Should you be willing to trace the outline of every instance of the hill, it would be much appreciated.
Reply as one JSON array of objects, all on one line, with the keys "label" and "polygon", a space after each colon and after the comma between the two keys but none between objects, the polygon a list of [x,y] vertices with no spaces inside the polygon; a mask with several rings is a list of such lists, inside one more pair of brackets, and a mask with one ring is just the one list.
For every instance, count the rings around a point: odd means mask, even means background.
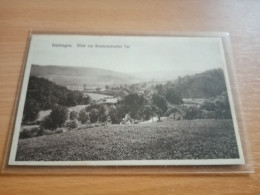
[{"label": "hill", "polygon": [[82,86],[85,84],[89,87],[103,87],[106,85],[111,85],[109,86],[138,82],[138,79],[136,77],[126,74],[114,71],[107,70],[103,69],[86,67],[80,67],[58,66],[48,66],[32,65],[31,72],[31,76],[43,77],[57,84],[65,86]]},{"label": "hill", "polygon": [[66,161],[105,160],[158,160],[163,159],[167,160],[186,159],[230,159],[239,157],[232,120],[188,120],[186,121],[167,121],[159,123],[140,124],[130,125],[114,125],[103,127],[77,129],[77,130],[49,136],[44,136],[19,140],[16,161]]},{"label": "hill", "polygon": [[36,120],[37,114],[40,110],[46,110],[50,109],[56,104],[57,104],[68,107],[75,106],[79,104],[88,104],[90,101],[89,97],[84,97],[82,93],[82,92],[70,90],[63,86],[58,85],[48,80],[43,78],[39,78],[34,76],[30,76],[29,81],[25,104],[23,116],[23,122]]},{"label": "hill", "polygon": [[215,97],[226,91],[226,86],[225,82],[224,73],[222,69],[212,69],[214,70],[209,70],[198,74],[185,76],[183,77],[179,77],[175,82],[171,82],[166,84],[166,88],[172,88],[176,90],[183,98],[206,98]]}]

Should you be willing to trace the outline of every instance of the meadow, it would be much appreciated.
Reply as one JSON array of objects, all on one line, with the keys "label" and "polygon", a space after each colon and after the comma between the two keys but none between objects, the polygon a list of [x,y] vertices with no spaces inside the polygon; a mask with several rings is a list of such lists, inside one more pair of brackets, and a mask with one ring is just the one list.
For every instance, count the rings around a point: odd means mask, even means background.
[{"label": "meadow", "polygon": [[164,160],[177,159],[224,159],[239,158],[239,157],[232,120],[191,120],[175,121],[167,119],[162,122],[149,123],[143,124],[115,125],[111,125],[92,128],[86,128],[82,127],[76,130],[70,131],[64,133],[19,140],[16,161],[73,161],[96,160],[151,160],[160,159]]}]

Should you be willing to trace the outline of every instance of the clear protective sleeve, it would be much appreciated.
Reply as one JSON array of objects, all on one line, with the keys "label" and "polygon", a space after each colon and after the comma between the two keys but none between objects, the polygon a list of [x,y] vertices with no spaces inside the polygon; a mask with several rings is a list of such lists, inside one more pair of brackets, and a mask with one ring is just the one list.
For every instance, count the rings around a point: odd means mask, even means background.
[{"label": "clear protective sleeve", "polygon": [[[246,174],[253,173],[254,169],[252,159],[250,155],[250,143],[247,134],[247,127],[243,115],[243,109],[237,84],[236,78],[237,78],[235,66],[232,57],[231,45],[228,33],[198,32],[174,33],[154,34],[156,33],[122,35],[120,34],[94,34],[71,32],[50,32],[30,31],[28,39],[28,43],[23,64],[23,70],[21,74],[19,87],[10,130],[7,141],[5,158],[2,164],[2,174],[16,174],[31,175],[35,174],[52,175],[132,175],[136,174],[143,175],[151,174],[155,175],[160,174],[164,175],[175,174]],[[32,38],[39,36],[58,36],[56,37],[67,36],[84,37],[84,36],[97,38],[104,37],[98,40],[106,40],[111,37],[116,46],[107,45],[103,46],[93,46],[96,47],[120,47],[118,46],[126,47],[119,41],[132,40],[133,44],[144,44],[139,47],[154,41],[154,45],[160,48],[160,40],[167,45],[166,39],[176,38],[185,39],[187,45],[191,44],[193,38],[215,38],[219,40],[223,46],[224,65],[223,69],[225,76],[225,84],[227,88],[229,101],[233,122],[235,134],[235,140],[231,140],[237,144],[240,155],[238,161],[227,161],[212,157],[211,159],[185,159],[181,161],[162,159],[154,159],[156,161],[128,159],[127,161],[121,160],[113,161],[99,160],[92,164],[92,160],[85,162],[84,160],[74,161],[69,161],[64,163],[64,160],[51,161],[45,160],[32,161],[28,160],[20,161],[14,155],[17,153],[18,143],[21,142],[19,136],[21,125],[23,107],[26,96],[28,81],[31,69],[32,60],[32,56],[42,51],[41,49],[32,51],[31,47],[37,47],[37,43],[32,41]],[[124,59],[135,62],[141,58],[133,59],[135,53],[128,56],[121,49],[117,55],[125,55]],[[128,126],[143,125],[147,124],[136,124],[128,122],[132,124],[121,124],[122,129]],[[155,55],[154,51],[147,48],[151,55]],[[164,54],[158,50],[158,55],[170,55]],[[75,47],[83,47],[84,43]],[[114,52],[116,48],[108,48]],[[103,51],[102,55],[110,55]],[[27,138],[36,140],[37,137]],[[163,123],[155,123],[155,125],[164,124]],[[143,55],[149,55],[148,51]],[[215,119],[219,123],[221,119]],[[182,50],[181,43],[180,45],[179,49]],[[161,120],[158,116],[156,120]],[[176,123],[181,123],[181,121],[176,121]],[[23,138],[23,143],[27,140]],[[26,157],[26,152],[22,154]],[[209,57],[202,54],[205,58]],[[51,135],[43,135],[46,137]],[[64,48],[59,49],[64,51]],[[171,47],[169,42],[169,49]],[[144,121],[139,123],[145,123]]]}]

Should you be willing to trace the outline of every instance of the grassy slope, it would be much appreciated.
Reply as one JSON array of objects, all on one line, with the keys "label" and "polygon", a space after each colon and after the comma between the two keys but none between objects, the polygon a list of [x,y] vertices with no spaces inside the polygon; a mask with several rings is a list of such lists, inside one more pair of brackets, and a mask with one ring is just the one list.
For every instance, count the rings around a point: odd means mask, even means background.
[{"label": "grassy slope", "polygon": [[50,161],[57,160],[116,160],[167,159],[203,159],[226,158],[237,158],[238,154],[232,122],[231,120],[196,120],[192,121],[165,121],[160,123],[156,123],[132,125],[116,125],[73,131],[55,135],[38,137],[21,140],[19,142],[16,160],[46,160]]}]

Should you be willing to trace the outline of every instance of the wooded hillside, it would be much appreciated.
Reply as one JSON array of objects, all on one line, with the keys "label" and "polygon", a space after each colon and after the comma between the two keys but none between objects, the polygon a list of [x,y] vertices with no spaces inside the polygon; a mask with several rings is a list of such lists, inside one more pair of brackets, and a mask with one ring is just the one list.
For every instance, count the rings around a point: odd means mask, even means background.
[{"label": "wooded hillside", "polygon": [[88,104],[90,100],[89,97],[84,97],[82,93],[83,92],[69,90],[65,87],[56,84],[46,79],[33,76],[30,76],[28,87],[24,111],[23,121],[31,121],[35,119],[37,114],[40,110],[45,110],[50,109],[56,104],[57,104],[68,107],[73,106],[80,104]]},{"label": "wooded hillside", "polygon": [[182,98],[208,98],[217,96],[226,91],[226,86],[225,82],[224,73],[222,69],[212,69],[214,70],[209,70],[202,73],[197,74],[190,76],[179,77],[176,81],[177,82],[170,82],[166,84],[166,88],[170,88],[171,87],[175,89],[180,94]]}]

